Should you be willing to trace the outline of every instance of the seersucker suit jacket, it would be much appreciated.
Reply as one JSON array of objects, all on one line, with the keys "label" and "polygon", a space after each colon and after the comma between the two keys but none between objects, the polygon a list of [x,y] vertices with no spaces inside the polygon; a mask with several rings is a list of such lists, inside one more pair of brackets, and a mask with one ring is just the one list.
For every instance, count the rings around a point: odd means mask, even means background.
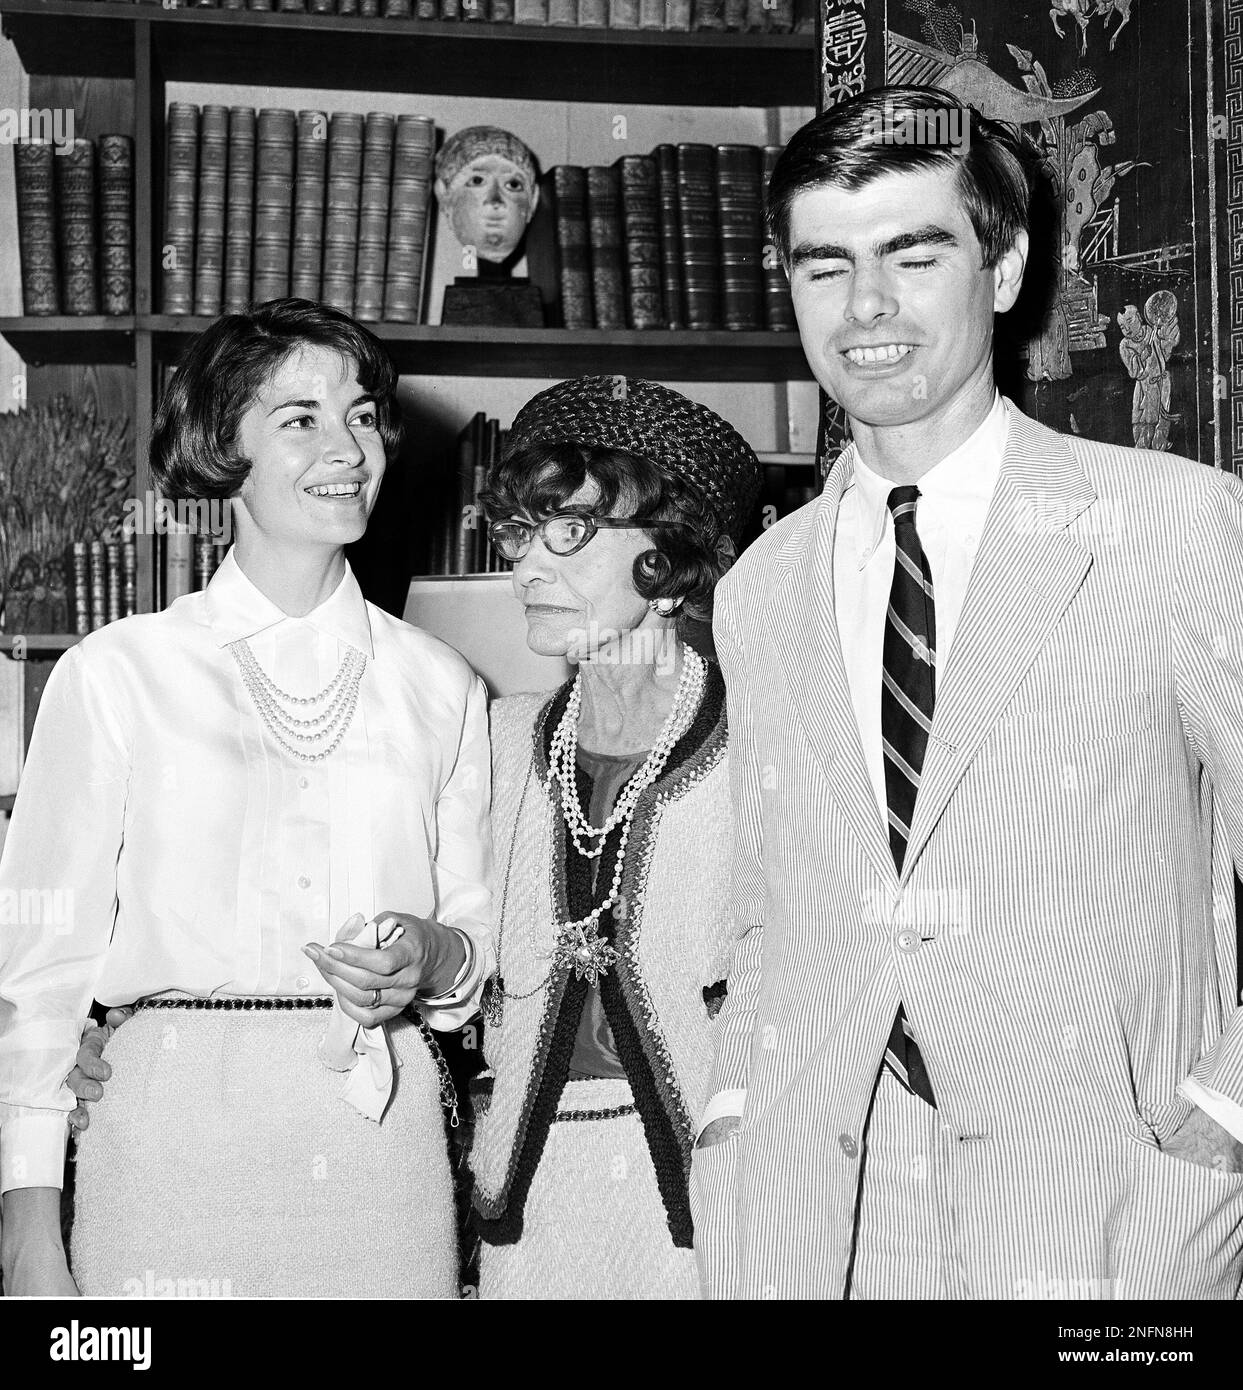
[{"label": "seersucker suit jacket", "polygon": [[1243,1105],[1243,1015],[1237,995],[1233,869],[1243,864],[1243,483],[1186,459],[1060,436],[1012,408],[1009,442],[937,702],[904,868],[897,874],[865,767],[834,618],[832,551],[838,508],[853,467],[852,448],[835,464],[820,498],[769,529],[718,586],[714,634],[728,690],[736,942],[709,1093],[746,1089],[737,1137],[695,1152],[691,1184],[697,1248],[707,1294],[719,1297],[842,1297],[846,1287],[864,1120],[896,1005],[903,1001],[931,1072],[941,1130],[934,1162],[945,1294],[959,1298],[1237,1297],[1243,1272],[1243,1177],[1182,1160],[1158,1149],[1192,1109],[1178,1088],[1187,1076]]}]

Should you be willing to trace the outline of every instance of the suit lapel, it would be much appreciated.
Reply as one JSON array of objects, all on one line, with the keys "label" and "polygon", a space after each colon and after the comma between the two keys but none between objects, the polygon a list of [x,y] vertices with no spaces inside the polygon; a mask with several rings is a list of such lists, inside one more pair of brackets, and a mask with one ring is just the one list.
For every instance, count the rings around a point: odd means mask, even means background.
[{"label": "suit lapel", "polygon": [[833,569],[834,541],[841,499],[853,475],[853,445],[842,454],[827,478],[824,491],[811,513],[807,528],[793,532],[779,559],[771,600],[777,647],[798,718],[827,781],[828,787],[859,843],[883,878],[896,881],[895,868],[866,766],[845,669],[835,615]]},{"label": "suit lapel", "polygon": [[908,876],[965,772],[1082,583],[1092,563],[1092,554],[1065,530],[1095,499],[1094,491],[1063,439],[1011,406],[1009,440],[952,649],[939,688],[902,877]]}]

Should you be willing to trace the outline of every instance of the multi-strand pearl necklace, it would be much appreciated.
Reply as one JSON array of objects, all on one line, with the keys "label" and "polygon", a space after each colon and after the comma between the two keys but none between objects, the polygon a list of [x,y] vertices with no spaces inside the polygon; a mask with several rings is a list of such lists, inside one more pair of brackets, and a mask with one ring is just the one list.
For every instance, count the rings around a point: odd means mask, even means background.
[{"label": "multi-strand pearl necklace", "polygon": [[644,762],[623,788],[606,823],[597,829],[586,820],[578,794],[576,776],[582,696],[582,674],[575,679],[564,714],[553,735],[550,753],[550,771],[560,785],[561,810],[576,850],[583,858],[598,859],[611,832],[620,825],[621,832],[611,885],[605,899],[582,919],[562,923],[558,931],[555,963],[574,967],[577,979],[586,975],[593,986],[618,955],[598,934],[599,918],[618,901],[633,816],[642,793],[657,779],[698,711],[706,681],[707,663],[692,648],[683,647],[683,666],[670,711],[656,742]]},{"label": "multi-strand pearl necklace", "polygon": [[[282,690],[262,669],[244,637],[228,645],[228,649],[238,664],[243,681],[264,723],[280,745],[302,762],[317,762],[329,756],[342,741],[354,716],[362,674],[366,665],[366,655],[352,647],[348,649],[330,683],[315,695],[299,697]],[[301,711],[308,711],[308,718],[295,717]]]}]

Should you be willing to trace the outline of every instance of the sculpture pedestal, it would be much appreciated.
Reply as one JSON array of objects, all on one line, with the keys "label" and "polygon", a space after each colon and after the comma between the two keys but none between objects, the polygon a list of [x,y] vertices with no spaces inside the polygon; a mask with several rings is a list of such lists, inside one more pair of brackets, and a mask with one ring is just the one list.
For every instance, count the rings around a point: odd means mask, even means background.
[{"label": "sculpture pedestal", "polygon": [[539,290],[527,279],[486,280],[458,277],[453,284],[445,287],[441,319],[442,325],[538,328],[545,326],[543,306]]}]

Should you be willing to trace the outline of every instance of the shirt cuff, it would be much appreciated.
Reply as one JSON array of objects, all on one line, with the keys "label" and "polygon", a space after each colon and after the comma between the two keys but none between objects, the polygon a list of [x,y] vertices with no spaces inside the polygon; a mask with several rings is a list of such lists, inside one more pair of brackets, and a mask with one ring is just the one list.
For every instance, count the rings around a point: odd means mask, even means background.
[{"label": "shirt cuff", "polygon": [[720,1091],[709,1100],[702,1114],[696,1136],[696,1140],[700,1137],[709,1124],[718,1119],[729,1117],[742,1117],[747,1093],[745,1089],[730,1089]]},{"label": "shirt cuff", "polygon": [[35,1187],[62,1188],[68,1132],[67,1114],[62,1111],[27,1111],[6,1116],[0,1124],[0,1193],[15,1189]]},{"label": "shirt cuff", "polygon": [[1224,1129],[1228,1131],[1237,1142],[1243,1143],[1243,1107],[1222,1093],[1207,1087],[1189,1077],[1178,1086],[1179,1093],[1194,1104]]}]

